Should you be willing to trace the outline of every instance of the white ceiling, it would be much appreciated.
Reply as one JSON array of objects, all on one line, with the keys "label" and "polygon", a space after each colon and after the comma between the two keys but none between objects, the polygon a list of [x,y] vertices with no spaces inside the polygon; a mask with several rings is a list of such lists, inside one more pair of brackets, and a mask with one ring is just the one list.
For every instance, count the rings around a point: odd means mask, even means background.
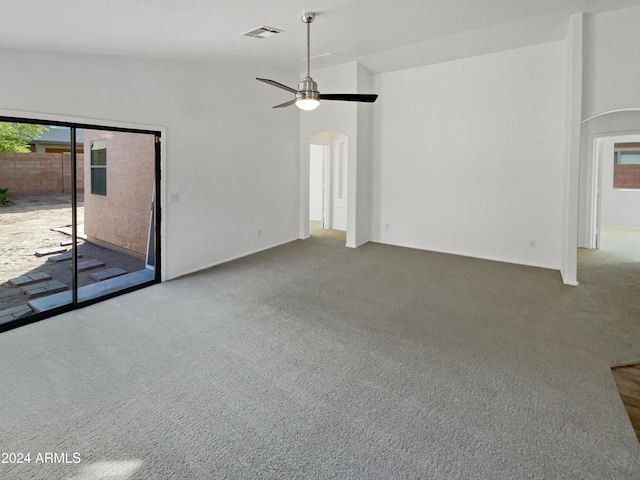
[{"label": "white ceiling", "polygon": [[[304,69],[306,33],[299,16],[303,11],[317,12],[317,17],[311,28],[312,55],[330,52],[345,55],[312,62],[312,68],[358,59],[374,73],[412,66],[412,51],[421,50],[420,63],[446,60],[441,52],[449,48],[457,57],[499,48],[512,48],[514,37],[529,38],[531,43],[562,38],[568,16],[576,12],[592,13],[640,5],[640,0],[57,0],[0,0],[1,23],[0,46],[7,48],[29,49],[178,59],[209,62],[233,62],[261,66]],[[286,30],[279,35],[264,39],[243,37],[238,35],[262,24]],[[415,45],[425,42],[434,47],[425,58],[424,48],[416,50]]]}]

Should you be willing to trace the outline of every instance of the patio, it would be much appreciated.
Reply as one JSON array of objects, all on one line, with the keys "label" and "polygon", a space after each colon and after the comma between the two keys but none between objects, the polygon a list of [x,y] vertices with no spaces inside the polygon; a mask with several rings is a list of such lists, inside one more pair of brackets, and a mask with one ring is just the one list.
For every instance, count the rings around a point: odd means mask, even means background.
[{"label": "patio", "polygon": [[[55,231],[51,228],[66,227],[71,223],[71,199],[69,195],[14,198],[14,205],[0,208],[0,323],[34,313],[28,306],[28,301],[36,298],[41,299],[65,290],[70,297],[72,283],[72,275],[70,253],[72,247],[70,235]],[[79,267],[81,262],[87,269],[78,273],[78,286],[86,286],[109,280],[111,276],[144,270],[144,260],[116,250],[100,246],[83,239],[78,240]],[[26,275],[33,276],[44,283],[52,283],[56,287],[49,292],[36,289],[29,299],[28,284],[12,285],[9,281]],[[63,247],[68,251],[66,259],[55,254],[40,256],[35,255],[36,251],[47,249],[61,249]],[[77,216],[79,225],[84,223],[84,206],[80,195]],[[33,285],[40,285],[35,282],[29,282]]]}]

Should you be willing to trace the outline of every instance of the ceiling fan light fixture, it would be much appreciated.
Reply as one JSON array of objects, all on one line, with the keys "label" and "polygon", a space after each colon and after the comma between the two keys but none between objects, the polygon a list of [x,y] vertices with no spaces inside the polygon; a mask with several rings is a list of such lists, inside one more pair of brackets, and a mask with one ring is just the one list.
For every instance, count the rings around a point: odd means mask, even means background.
[{"label": "ceiling fan light fixture", "polygon": [[318,107],[320,103],[318,99],[312,98],[300,98],[296,100],[295,105],[302,110],[308,111],[313,110]]},{"label": "ceiling fan light fixture", "polygon": [[291,93],[295,94],[295,98],[291,100],[275,106],[272,108],[283,108],[295,104],[299,109],[307,111],[313,110],[319,106],[321,100],[331,100],[372,103],[377,99],[378,95],[374,94],[320,94],[318,90],[317,83],[310,77],[310,25],[313,21],[315,17],[315,13],[304,13],[301,17],[302,21],[307,25],[307,74],[299,84],[297,90],[270,79],[262,78],[256,78],[256,80],[266,83]]}]

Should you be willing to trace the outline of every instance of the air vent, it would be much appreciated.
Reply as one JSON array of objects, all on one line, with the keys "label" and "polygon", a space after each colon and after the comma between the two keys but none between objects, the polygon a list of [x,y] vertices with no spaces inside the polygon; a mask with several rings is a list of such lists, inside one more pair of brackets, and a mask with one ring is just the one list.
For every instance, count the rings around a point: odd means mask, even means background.
[{"label": "air vent", "polygon": [[256,38],[264,38],[272,36],[277,34],[283,32],[283,30],[271,27],[265,26],[264,25],[246,32],[239,34],[242,36],[246,36]]}]

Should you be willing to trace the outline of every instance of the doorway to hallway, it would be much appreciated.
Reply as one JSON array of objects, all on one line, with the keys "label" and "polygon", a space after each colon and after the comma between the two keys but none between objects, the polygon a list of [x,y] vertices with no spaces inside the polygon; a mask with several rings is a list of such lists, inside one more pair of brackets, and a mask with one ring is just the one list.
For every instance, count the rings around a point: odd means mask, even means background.
[{"label": "doorway to hallway", "polygon": [[309,231],[311,236],[331,237],[346,241],[347,225],[348,171],[348,158],[347,137],[339,132],[324,132],[311,138],[309,146]]}]

